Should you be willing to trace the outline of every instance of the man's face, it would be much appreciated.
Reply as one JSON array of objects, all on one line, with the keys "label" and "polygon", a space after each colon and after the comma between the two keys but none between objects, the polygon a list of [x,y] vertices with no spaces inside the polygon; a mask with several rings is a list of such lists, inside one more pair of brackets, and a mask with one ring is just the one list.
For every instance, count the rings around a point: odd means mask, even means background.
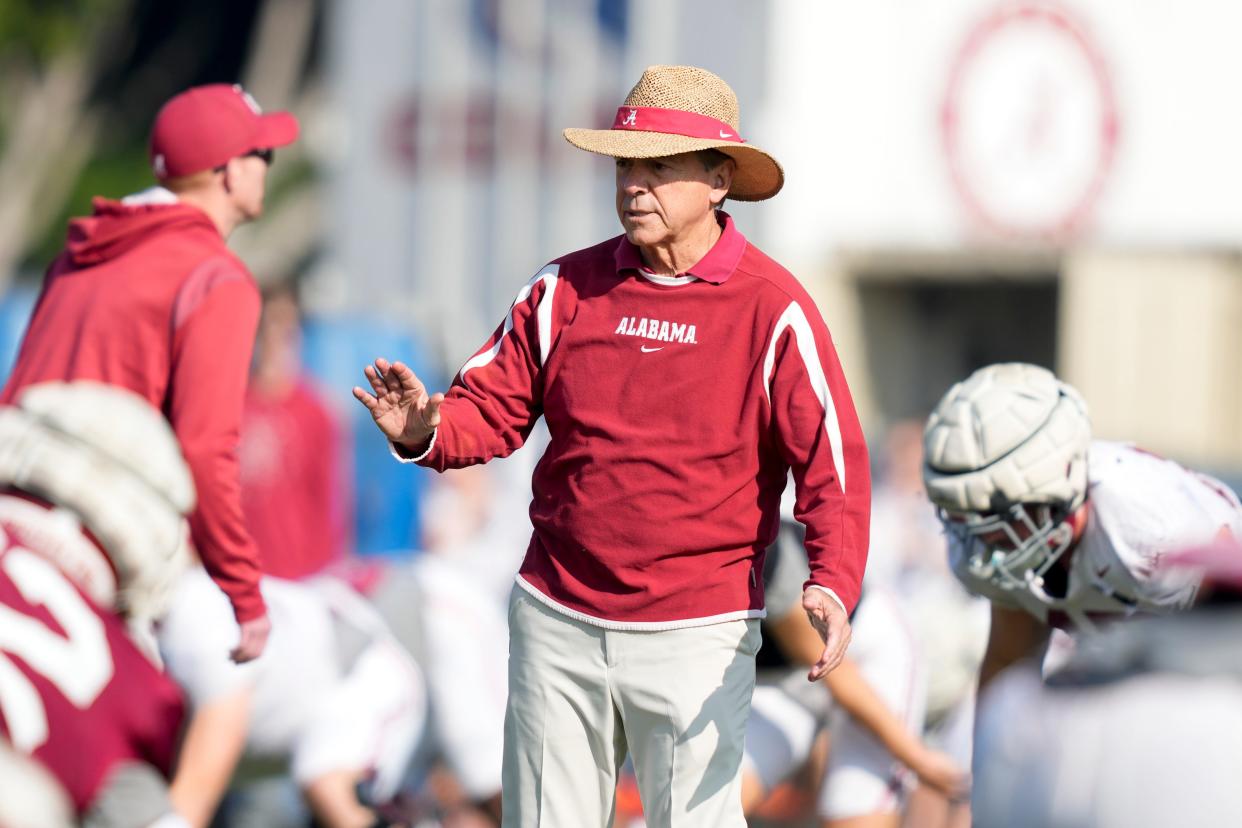
[{"label": "man's face", "polygon": [[694,152],[647,159],[616,159],[616,205],[618,216],[629,240],[640,247],[677,242],[687,229],[698,225],[712,212],[713,206],[725,197],[731,178],[731,166],[728,161],[708,171]]},{"label": "man's face", "polygon": [[254,352],[254,374],[266,377],[291,377],[299,371],[299,355],[301,339],[300,312],[296,301],[290,293],[278,292],[269,297],[264,304],[257,334]]},{"label": "man's face", "polygon": [[231,159],[228,163],[227,172],[229,179],[228,185],[233,198],[233,202],[246,220],[256,219],[262,214],[268,163],[261,157],[255,154],[249,154]]}]

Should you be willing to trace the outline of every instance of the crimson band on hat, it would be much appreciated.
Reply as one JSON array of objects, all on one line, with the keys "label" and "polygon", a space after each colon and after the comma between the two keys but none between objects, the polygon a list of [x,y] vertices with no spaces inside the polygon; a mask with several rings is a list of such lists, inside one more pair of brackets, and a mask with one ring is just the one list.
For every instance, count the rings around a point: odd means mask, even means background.
[{"label": "crimson band on hat", "polygon": [[680,135],[687,137],[743,143],[742,139],[730,124],[708,116],[681,110],[651,107],[629,107],[623,106],[618,108],[612,129],[646,131]]}]

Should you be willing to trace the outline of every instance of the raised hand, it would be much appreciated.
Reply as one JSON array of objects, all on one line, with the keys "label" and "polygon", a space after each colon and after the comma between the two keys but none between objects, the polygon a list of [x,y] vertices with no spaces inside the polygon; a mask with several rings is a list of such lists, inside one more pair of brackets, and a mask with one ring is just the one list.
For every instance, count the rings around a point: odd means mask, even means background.
[{"label": "raised hand", "polygon": [[389,363],[385,358],[377,358],[373,365],[366,366],[364,373],[371,386],[373,394],[358,386],[353,387],[353,394],[370,412],[376,425],[389,440],[411,450],[424,446],[440,423],[440,406],[444,399],[443,393],[428,395],[426,388],[409,367],[400,362]]}]

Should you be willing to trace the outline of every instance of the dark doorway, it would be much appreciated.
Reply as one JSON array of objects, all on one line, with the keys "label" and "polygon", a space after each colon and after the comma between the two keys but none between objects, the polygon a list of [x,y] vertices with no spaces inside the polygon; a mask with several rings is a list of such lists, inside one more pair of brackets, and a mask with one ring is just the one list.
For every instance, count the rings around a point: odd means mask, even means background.
[{"label": "dark doorway", "polygon": [[1055,370],[1057,329],[1058,277],[1055,272],[1018,278],[966,275],[957,278],[916,276],[904,274],[864,275],[858,283],[869,366],[882,419],[889,423],[909,417],[922,419],[951,385],[982,365],[1004,361],[1032,362]]}]

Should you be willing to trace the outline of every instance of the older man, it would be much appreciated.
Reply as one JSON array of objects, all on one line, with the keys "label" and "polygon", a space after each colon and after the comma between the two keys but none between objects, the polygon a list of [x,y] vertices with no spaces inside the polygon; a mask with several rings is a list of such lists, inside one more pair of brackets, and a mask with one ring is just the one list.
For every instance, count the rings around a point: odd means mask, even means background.
[{"label": "older man", "polygon": [[801,600],[826,644],[809,677],[818,680],[838,663],[849,641],[848,613],[857,600],[866,556],[870,489],[866,449],[849,392],[827,329],[808,294],[790,274],[748,242],[719,208],[724,199],[763,200],[779,192],[784,174],[772,156],[741,139],[736,96],[719,77],[695,67],[657,66],[647,68],[608,130],[566,129],[571,144],[616,159],[616,208],[625,234],[548,263],[527,283],[490,341],[465,364],[448,394],[430,394],[406,366],[380,359],[365,369],[372,391],[354,388],[399,457],[439,470],[488,461],[518,449],[541,414],[552,437],[533,477],[532,539],[513,591],[503,801],[505,826],[605,826],[611,821],[616,773],[628,750],[632,754],[647,820],[654,826],[742,826],[740,768],[763,606],[761,579],[764,550],[777,531],[781,493],[791,467],[797,488],[796,516],[806,527],[811,576]]},{"label": "older man", "polygon": [[236,453],[243,398],[260,306],[259,290],[244,265],[224,243],[236,227],[261,215],[272,149],[295,141],[299,124],[288,112],[263,113],[239,85],[215,84],[188,89],[169,100],[158,113],[151,135],[152,168],[161,185],[117,201],[95,199],[93,215],[71,221],[66,246],[50,267],[13,371],[0,397],[0,403],[13,403],[27,385],[50,380],[95,380],[136,392],[168,417],[193,475],[199,505],[190,520],[195,545],[214,580],[229,597],[241,632],[232,657],[243,662],[261,654],[270,628],[259,586],[258,553],[245,528],[240,504]]}]

